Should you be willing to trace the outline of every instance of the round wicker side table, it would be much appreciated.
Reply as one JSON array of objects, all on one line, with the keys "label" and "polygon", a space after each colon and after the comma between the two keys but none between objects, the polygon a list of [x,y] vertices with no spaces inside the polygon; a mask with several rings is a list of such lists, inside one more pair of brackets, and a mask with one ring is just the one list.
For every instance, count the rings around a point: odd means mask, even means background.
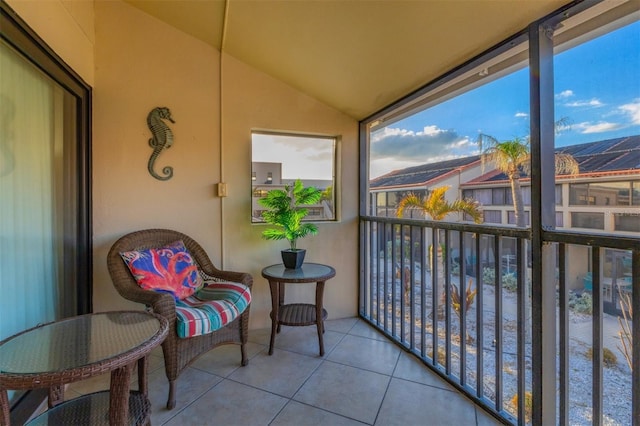
[{"label": "round wicker side table", "polygon": [[[269,281],[272,305],[271,317],[272,321],[272,328],[269,351],[269,355],[273,354],[276,333],[280,332],[280,325],[299,326],[316,325],[319,342],[319,355],[324,356],[324,344],[323,340],[324,326],[324,321],[327,317],[327,312],[323,306],[324,283],[335,276],[336,272],[334,268],[327,265],[312,263],[304,263],[301,268],[295,269],[286,268],[281,264],[272,265],[262,269],[262,276]],[[316,282],[315,304],[302,303],[284,304],[285,290],[285,284],[293,284],[312,283]]]},{"label": "round wicker side table", "polygon": [[[164,340],[168,332],[168,322],[158,315],[143,311],[117,311],[76,316],[29,329],[0,342],[0,424],[9,425],[10,416],[7,390],[20,390],[42,388],[49,388],[49,406],[51,413],[45,412],[41,416],[56,415],[72,416],[89,405],[94,408],[103,407],[101,414],[91,414],[102,419],[99,424],[121,425],[128,424],[131,419],[141,418],[140,423],[145,423],[149,414],[149,405],[147,397],[147,378],[148,354]],[[65,384],[106,373],[111,372],[110,390],[64,402],[63,388]],[[138,366],[138,379],[139,393],[129,393],[130,376],[136,362]],[[130,405],[135,410],[130,417]]]}]

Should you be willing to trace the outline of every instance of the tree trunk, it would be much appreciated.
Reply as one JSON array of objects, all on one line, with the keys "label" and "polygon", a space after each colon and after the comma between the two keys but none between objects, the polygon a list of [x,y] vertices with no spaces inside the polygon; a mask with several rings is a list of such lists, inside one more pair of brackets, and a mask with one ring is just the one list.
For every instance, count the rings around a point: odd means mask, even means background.
[{"label": "tree trunk", "polygon": [[[445,294],[444,254],[440,240],[440,235],[437,239],[437,244],[430,244],[429,262],[432,266],[431,272],[432,282],[432,291],[437,292],[437,307],[434,307],[433,311],[437,313],[436,318],[438,320],[444,320],[445,305],[446,301]],[[434,261],[434,255],[435,257],[435,264]],[[434,272],[434,266],[436,271]]]},{"label": "tree trunk", "polygon": [[[526,227],[526,223],[521,188],[519,178],[519,173],[516,171],[515,173],[508,175],[511,182],[513,200],[516,219],[516,226],[520,228]],[[527,321],[527,325],[525,327],[525,338],[530,341],[531,335],[531,310],[529,304],[527,303],[522,308],[524,311],[524,315]],[[522,278],[523,286],[524,288],[520,291],[524,291],[526,299],[528,300],[530,292],[529,285],[526,276]],[[520,271],[526,271],[526,265],[521,265]],[[526,250],[526,244],[525,246],[525,252]]]},{"label": "tree trunk", "polygon": [[517,173],[510,174],[509,178],[511,183],[512,195],[514,206],[516,222],[516,226],[520,228],[526,227],[526,223],[525,218],[523,202],[519,177]]}]

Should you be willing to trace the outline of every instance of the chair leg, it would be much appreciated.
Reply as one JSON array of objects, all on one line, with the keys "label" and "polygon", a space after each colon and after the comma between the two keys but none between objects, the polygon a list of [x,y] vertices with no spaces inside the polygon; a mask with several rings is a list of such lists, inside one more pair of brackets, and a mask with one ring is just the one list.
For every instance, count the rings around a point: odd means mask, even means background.
[{"label": "chair leg", "polygon": [[247,359],[245,344],[241,344],[241,365],[244,366],[248,365],[248,357]]},{"label": "chair leg", "polygon": [[172,410],[175,406],[176,405],[175,394],[175,388],[176,382],[174,379],[173,381],[169,381],[169,392],[168,399],[166,407],[168,410]]}]

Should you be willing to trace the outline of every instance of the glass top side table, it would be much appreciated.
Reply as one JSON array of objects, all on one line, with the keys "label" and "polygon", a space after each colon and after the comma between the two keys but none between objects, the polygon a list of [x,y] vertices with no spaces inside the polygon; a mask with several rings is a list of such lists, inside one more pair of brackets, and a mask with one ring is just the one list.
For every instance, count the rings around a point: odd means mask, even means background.
[{"label": "glass top side table", "polygon": [[[164,318],[144,311],[119,311],[98,313],[72,317],[29,329],[0,342],[0,405],[1,411],[0,423],[9,424],[8,389],[24,389],[49,388],[49,408],[54,407],[64,400],[63,385],[111,371],[109,424],[123,424],[128,417],[129,397],[129,380],[133,363],[138,362],[138,377],[140,392],[146,396],[147,390],[146,374],[148,353],[165,339],[168,332],[168,323]],[[68,402],[64,404],[74,406]]]},{"label": "glass top side table", "polygon": [[[275,342],[275,335],[280,332],[280,325],[299,326],[316,325],[318,334],[320,356],[324,355],[323,335],[324,331],[324,321],[327,317],[327,312],[323,307],[323,295],[325,282],[336,275],[336,271],[330,266],[313,263],[304,263],[300,269],[289,269],[280,264],[268,266],[262,270],[262,276],[269,281],[272,305],[271,317],[272,321],[272,328],[269,351],[269,355],[272,355]],[[316,282],[315,304],[301,303],[284,304],[285,290],[285,284],[292,284],[311,283]]]}]

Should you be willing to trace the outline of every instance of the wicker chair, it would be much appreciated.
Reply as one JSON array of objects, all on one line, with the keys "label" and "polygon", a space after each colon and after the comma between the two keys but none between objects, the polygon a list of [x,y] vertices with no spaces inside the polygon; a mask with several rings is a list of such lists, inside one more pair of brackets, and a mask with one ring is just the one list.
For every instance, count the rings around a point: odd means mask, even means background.
[{"label": "wicker chair", "polygon": [[125,251],[160,247],[178,240],[182,240],[194,259],[203,277],[239,282],[251,288],[253,281],[252,276],[246,273],[223,271],[216,268],[200,245],[188,236],[179,232],[165,229],[147,229],[127,234],[115,242],[108,253],[108,269],[113,283],[120,295],[129,300],[144,304],[154,312],[166,318],[169,323],[169,333],[162,345],[166,375],[169,381],[169,390],[167,409],[175,408],[175,397],[176,381],[181,372],[198,357],[219,345],[232,343],[241,344],[241,366],[248,364],[245,346],[248,338],[249,305],[240,316],[224,327],[209,334],[188,338],[179,338],[176,329],[176,314],[174,298],[169,294],[145,290],[139,287],[119,253]]}]

